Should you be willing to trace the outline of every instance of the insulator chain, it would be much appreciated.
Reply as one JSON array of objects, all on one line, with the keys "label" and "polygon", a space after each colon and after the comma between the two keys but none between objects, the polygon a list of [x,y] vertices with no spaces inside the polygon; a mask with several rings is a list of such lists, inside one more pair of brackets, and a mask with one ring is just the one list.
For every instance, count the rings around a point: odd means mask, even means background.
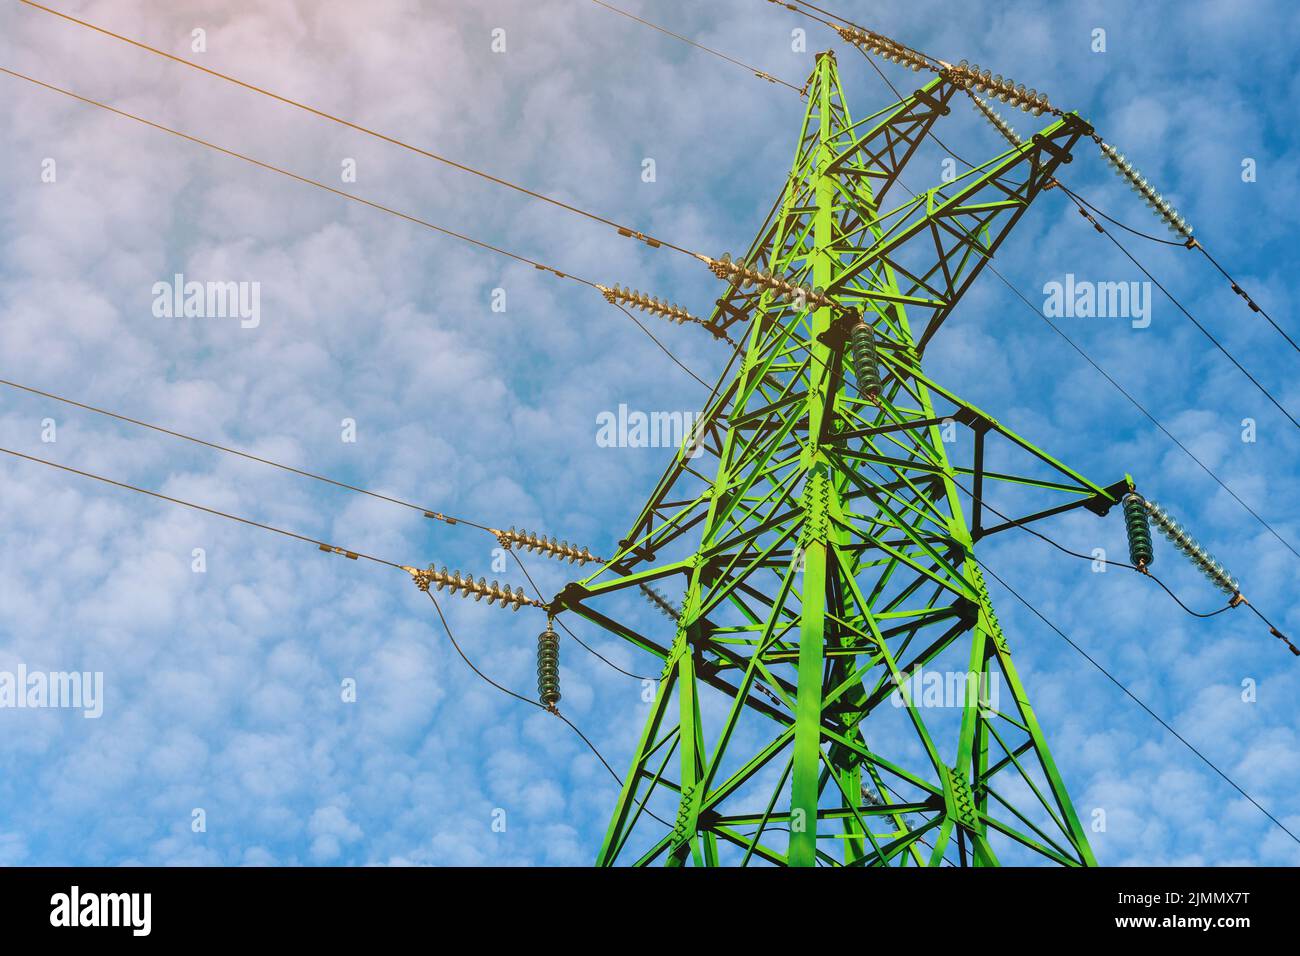
[{"label": "insulator chain", "polygon": [[1023,145],[1023,140],[1006,120],[990,107],[987,102],[978,95],[971,93],[971,98],[978,109],[1010,144],[1014,147],[1019,147]]},{"label": "insulator chain", "polygon": [[559,666],[559,637],[553,628],[552,622],[548,620],[547,628],[537,638],[537,669],[539,700],[550,711],[557,712],[557,705],[561,698]]},{"label": "insulator chain", "polygon": [[683,324],[688,322],[705,325],[704,321],[678,306],[634,290],[617,286],[610,287],[596,285],[610,304],[621,304],[653,314],[678,324]]},{"label": "insulator chain", "polygon": [[[595,556],[586,548],[531,533],[527,531],[511,528],[509,532],[493,531],[504,548],[518,547],[547,556],[581,564],[589,562],[605,564],[605,559]],[[675,621],[680,619],[680,612],[669,599],[647,584],[642,583],[637,586],[647,600],[666,616]]]},{"label": "insulator chain", "polygon": [[963,60],[955,66],[945,65],[945,73],[950,80],[960,87],[980,93],[984,93],[1009,105],[1037,116],[1045,112],[1056,112],[1046,95],[988,70],[981,70],[979,66]]},{"label": "insulator chain", "polygon": [[573,563],[584,564],[588,562],[604,563],[602,559],[595,556],[585,547],[570,544],[566,541],[560,541],[553,537],[549,539],[526,530],[517,530],[513,527],[508,531],[492,530],[503,547],[508,549],[515,547]]},{"label": "insulator chain", "polygon": [[402,568],[412,576],[420,590],[427,592],[432,587],[439,592],[445,588],[451,593],[456,593],[463,597],[473,597],[477,602],[486,597],[489,605],[497,603],[503,608],[508,606],[515,611],[524,606],[544,608],[544,604],[527,596],[522,587],[512,590],[508,584],[502,585],[495,581],[489,583],[482,577],[476,582],[471,574],[462,577],[460,571],[449,571],[445,566],[439,571],[432,565],[424,570],[409,567]]},{"label": "insulator chain", "polygon": [[1122,178],[1126,180],[1134,191],[1140,195],[1152,210],[1166,225],[1171,231],[1185,239],[1190,240],[1194,229],[1177,211],[1139,172],[1115,147],[1105,142],[1100,142],[1100,149],[1107,160]]},{"label": "insulator chain", "polygon": [[850,331],[850,346],[859,392],[864,400],[874,403],[879,401],[881,390],[881,379],[878,354],[875,342],[875,333],[871,326],[865,322],[859,320]]},{"label": "insulator chain", "polygon": [[666,616],[675,621],[680,619],[680,612],[671,601],[651,586],[642,583],[637,586],[650,603]]},{"label": "insulator chain", "polygon": [[901,65],[905,65],[915,71],[934,68],[929,59],[923,55],[886,36],[868,30],[837,25],[835,29],[844,40]]},{"label": "insulator chain", "polygon": [[1123,498],[1122,507],[1129,550],[1130,560],[1135,567],[1144,571],[1154,562],[1153,543],[1145,500],[1137,493],[1130,493]]},{"label": "insulator chain", "polygon": [[777,299],[794,302],[800,309],[831,307],[837,306],[820,288],[812,288],[794,283],[775,275],[769,270],[757,269],[732,260],[730,255],[724,253],[720,259],[715,260],[706,256],[699,256],[718,278],[734,283],[740,288],[755,286],[770,290]]},{"label": "insulator chain", "polygon": [[1162,507],[1149,499],[1144,499],[1143,503],[1158,531],[1168,539],[1176,548],[1187,556],[1199,570],[1209,578],[1214,585],[1235,598],[1240,592],[1239,582],[1207,551]]},{"label": "insulator chain", "polygon": [[[509,532],[493,531],[504,548],[518,547],[562,560],[583,564],[590,562],[606,564],[604,559],[594,555],[586,548],[537,535],[527,531],[511,528]],[[647,600],[666,616],[675,621],[680,618],[680,613],[670,600],[649,585],[642,583],[637,586]]]}]

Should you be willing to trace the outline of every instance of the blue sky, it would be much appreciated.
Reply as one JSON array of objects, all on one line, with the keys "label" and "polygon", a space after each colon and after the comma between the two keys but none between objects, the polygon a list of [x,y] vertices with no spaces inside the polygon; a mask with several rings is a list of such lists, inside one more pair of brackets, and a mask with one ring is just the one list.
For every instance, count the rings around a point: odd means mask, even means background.
[{"label": "blue sky", "polygon": [[[542,530],[606,553],[627,528],[665,462],[666,450],[598,448],[596,416],[618,408],[692,411],[706,394],[623,317],[588,290],[3,76],[0,375],[482,522]],[[589,864],[616,796],[613,781],[568,728],[480,683],[449,647],[429,604],[401,573],[19,461],[0,461],[0,669],[103,671],[105,714],[0,709],[0,862],[31,864]],[[583,1],[448,3],[83,3],[65,0],[59,8],[697,249],[738,252],[748,244],[788,171],[804,105],[793,93]],[[1088,118],[1176,204],[1208,247],[1288,329],[1296,205],[1293,58],[1300,14],[1290,3],[839,3],[833,9],[948,61],[967,58],[1041,90]],[[436,164],[11,2],[0,9],[0,63],[329,183],[355,159],[357,193],[597,281],[633,285],[707,313],[717,285],[705,269]],[[1004,534],[982,545],[982,558],[1294,831],[1300,831],[1297,662],[1243,610],[1198,622],[1132,573],[1098,574],[1025,535]],[[1102,484],[1130,473],[1235,572],[1248,596],[1293,635],[1299,562],[991,275],[982,276],[927,353],[928,373]],[[999,614],[1080,814],[1105,809],[1107,831],[1091,835],[1103,864],[1300,864],[1300,848],[994,583]],[[445,565],[521,585],[518,570],[494,571],[491,537],[6,389],[0,404],[0,444],[404,563]],[[1283,536],[1296,544],[1297,431],[1157,291],[1148,329],[1114,318],[1059,319],[1064,329]],[[626,2],[627,7],[798,84],[833,36],[762,0]],[[1300,408],[1294,354],[1194,253],[1134,240],[1130,247],[1290,410]],[[999,253],[997,266],[1034,301],[1068,273],[1096,282],[1143,278],[1058,192],[1040,198]],[[642,687],[564,642],[564,710],[622,773],[646,713]],[[467,654],[494,679],[531,697],[538,618],[448,598],[442,603]],[[261,324],[153,316],[151,287],[173,275],[261,283]],[[1143,230],[1164,234],[1092,149],[1082,148],[1064,179],[1106,211]],[[1124,550],[1119,518],[1074,514],[1044,529],[1075,550]],[[851,110],[863,117],[891,98],[865,60],[835,40]],[[644,320],[705,379],[719,373],[727,354],[705,333]],[[964,157],[1001,152],[997,135],[957,107],[939,134]],[[1166,548],[1157,559],[1169,583],[1197,609],[1214,607],[1219,595]],[[577,632],[623,668],[654,674],[654,663],[585,625]],[[908,170],[907,185],[923,189],[941,176],[941,156],[929,152]],[[572,569],[532,557],[528,568],[550,594]],[[190,54],[192,29],[207,30],[207,52]],[[797,27],[808,29],[807,53],[790,48]],[[191,571],[193,548],[205,549],[207,573]],[[44,159],[56,160],[57,182],[40,181]],[[342,420],[356,421],[357,442],[341,441]],[[1256,420],[1257,441],[1240,440],[1244,418]],[[492,290],[506,290],[506,312],[491,311]],[[357,682],[355,704],[339,699],[346,678]],[[916,75],[884,66],[905,91]],[[495,28],[505,29],[506,53],[490,50]],[[998,107],[1024,133],[1030,118]]]}]

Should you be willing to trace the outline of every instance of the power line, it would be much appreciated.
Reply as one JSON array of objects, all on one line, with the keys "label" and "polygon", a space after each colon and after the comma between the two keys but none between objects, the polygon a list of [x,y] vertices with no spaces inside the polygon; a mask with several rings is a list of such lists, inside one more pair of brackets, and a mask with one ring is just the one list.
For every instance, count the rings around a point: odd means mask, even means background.
[{"label": "power line", "polygon": [[154,431],[314,480],[420,512],[427,517],[450,524],[463,524],[495,534],[495,530],[483,524],[465,518],[447,514],[397,498],[258,456],[226,446],[53,393],[0,378],[0,385],[32,394],[100,415]]},{"label": "power line", "polygon": [[[623,236],[640,240],[652,248],[665,247],[699,261],[710,261],[705,255],[548,196],[502,178],[317,108],[107,29],[29,0],[19,0],[24,4],[123,42],[383,141],[442,163],[615,229]],[[294,178],[312,184],[479,246],[506,255],[563,278],[571,278],[606,293],[604,287],[510,252],[369,201],[347,192],[270,165],[121,111],[113,110],[120,114]],[[686,366],[628,311],[618,307],[680,368],[707,388],[708,384]],[[87,103],[109,109],[105,104],[41,83],[48,88],[77,98]],[[12,75],[40,83],[28,77],[6,70]]]},{"label": "power line", "polygon": [[1251,310],[1263,316],[1268,322],[1296,351],[1300,353],[1300,347],[1292,337],[1278,325],[1267,311],[1254,300],[1220,264],[1201,243],[1197,242],[1196,247],[1221,275],[1228,280],[1234,293],[1243,298]]},{"label": "power line", "polygon": [[[485,682],[503,694],[558,717],[572,729],[593,753],[619,786],[623,787],[623,780],[586,735],[570,720],[557,710],[550,710],[541,703],[511,690],[489,677],[475,665],[460,647],[436,598],[431,592],[427,592],[451,644],[461,658],[472,671]],[[645,807],[646,813],[660,823],[666,826],[670,825]]]},{"label": "power line", "polygon": [[786,87],[802,95],[803,89],[773,75],[682,35],[674,32],[601,0],[591,0],[597,5],[671,37],[747,70],[757,77]]},{"label": "power line", "polygon": [[1097,221],[1078,200],[1074,201],[1082,216],[1092,224],[1095,230],[1108,238],[1186,317],[1263,395],[1296,427],[1300,430],[1300,422],[1235,358],[1210,331],[1196,319],[1177,297],[1172,294],[1114,235]]},{"label": "power line", "polygon": [[1080,356],[1100,374],[1189,458],[1195,463],[1263,527],[1299,560],[1300,551],[1256,511],[1181,441],[1140,402],[1100,365],[1077,343],[1030,302],[1023,292],[989,262],[986,267],[1021,300],[1028,309],[1074,349]]},{"label": "power line", "polygon": [[[501,541],[502,530],[480,522],[454,515],[355,485],[226,446],[47,391],[0,378],[0,385],[32,394],[113,419],[151,430],[224,453],[232,455],[419,512],[425,517],[453,525],[462,524],[487,533]],[[626,671],[611,662],[586,644],[561,622],[562,627],[584,648],[616,670],[639,679],[652,679]],[[544,605],[547,600],[534,581],[513,547],[506,547]]]},{"label": "power line", "polygon": [[[337,487],[420,512],[423,516],[452,525],[462,524],[488,533],[499,539],[502,533],[500,529],[469,519],[440,511],[344,482],[316,473],[251,454],[246,452],[43,390],[0,378],[0,385],[36,395],[80,409],[151,430],[221,452],[239,457]],[[630,672],[609,660],[581,639],[561,619],[556,622],[581,646],[594,656],[615,670],[627,676],[642,680],[657,679]],[[546,598],[513,547],[506,547],[542,603],[546,604]]]},{"label": "power line", "polygon": [[[1096,213],[1120,228],[1144,239],[1159,243],[1197,249],[1229,282],[1233,292],[1244,300],[1251,311],[1262,315],[1296,352],[1300,352],[1300,346],[1233,278],[1208,251],[1201,242],[1191,237],[1191,229],[1181,222],[1180,234],[1185,235],[1187,240],[1169,240],[1147,234],[1115,219],[1063,186],[1058,179],[1057,183],[1069,195],[1086,204]],[[812,10],[868,33],[875,33],[852,21],[805,1],[768,0],[835,30],[866,58],[900,99],[901,95],[875,62],[859,44],[846,37],[838,24],[808,12]],[[899,50],[905,50],[926,63],[934,72],[941,73],[949,67],[944,61],[891,40]],[[1117,154],[1094,131],[1092,138],[1112,162]],[[931,130],[926,133],[948,153],[969,167],[975,167],[946,147]],[[966,93],[978,102],[971,90],[963,87]],[[1060,114],[1061,110],[1053,108],[1050,112]]]},{"label": "power line", "polygon": [[1254,806],[1295,842],[1300,843],[1300,839],[1239,785],[1156,713],[1127,687],[1043,614],[984,562],[973,559],[1019,601],[1132,700]]},{"label": "power line", "polygon": [[1012,519],[959,482],[954,478],[950,478],[956,487],[993,514],[1017,528],[1036,537],[1069,556],[1091,562],[1098,561],[1106,565],[1139,572],[1154,581],[1183,610],[1191,616],[1204,619],[1214,617],[1235,607],[1230,603],[1211,612],[1198,612],[1192,609],[1170,588],[1157,576],[1149,571],[1128,563],[1107,558],[1098,558],[1075,551],[1061,544],[1049,536],[1023,523],[1014,523]]},{"label": "power line", "polygon": [[[552,619],[576,642],[591,654],[619,673],[634,679],[655,681],[657,678],[640,675],[628,671],[609,660],[583,641],[565,624],[561,618]],[[528,582],[541,601],[546,602],[545,596],[533,578],[519,555],[515,549],[511,548],[507,551],[514,559]]]},{"label": "power line", "polygon": [[[0,72],[147,126],[287,177],[304,184],[310,185],[474,246],[500,255],[563,279],[573,281],[597,291],[605,298],[602,286],[591,281],[495,245],[455,231],[396,209],[227,148],[54,85],[0,66]],[[649,330],[626,310],[618,307],[685,372],[707,388],[707,383],[675,357]]]},{"label": "power line", "polygon": [[21,459],[105,483],[120,488],[274,533],[317,546],[320,550],[342,555],[352,560],[361,559],[405,571],[404,565],[357,551],[346,549],[284,529],[150,490],[13,450],[0,447],[0,452]]},{"label": "power line", "polygon": [[159,56],[351,129],[507,188],[617,230],[626,237],[638,239],[652,248],[665,247],[682,254],[698,257],[693,251],[654,237],[608,218],[554,198],[474,167],[325,111],[225,73],[204,66],[198,63],[30,0],[19,0],[24,4]]},{"label": "power line", "polygon": [[[1285,538],[1183,443],[1143,405],[1103,368],[1079,345],[1028,299],[1022,291],[996,268],[992,261],[986,261],[985,266],[1038,318],[1044,322],[1131,403],[1169,439],[1236,501],[1263,527],[1299,560],[1300,550]],[[897,90],[870,57],[866,57],[892,91],[901,99]],[[899,182],[908,193],[915,198],[917,194],[900,178]]]},{"label": "power line", "polygon": [[428,229],[552,274],[560,278],[571,280],[595,289],[597,284],[514,252],[441,226],[363,197],[219,145],[71,91],[0,66],[0,72],[147,126],[281,175],[397,217]]}]

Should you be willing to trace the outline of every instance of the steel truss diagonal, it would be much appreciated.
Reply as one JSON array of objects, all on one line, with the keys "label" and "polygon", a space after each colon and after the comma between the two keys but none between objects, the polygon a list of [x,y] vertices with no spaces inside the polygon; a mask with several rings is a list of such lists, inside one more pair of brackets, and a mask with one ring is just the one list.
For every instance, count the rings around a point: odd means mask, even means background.
[{"label": "steel truss diagonal", "polygon": [[[1102,514],[1117,501],[1124,483],[1096,485],[926,376],[921,352],[1089,126],[1071,114],[965,175],[895,204],[892,186],[956,91],[942,77],[863,122],[850,119],[832,53],[818,56],[794,164],[781,196],[742,263],[825,293],[830,306],[780,299],[761,283],[734,283],[721,296],[710,323],[745,340],[744,362],[709,405],[607,565],[559,595],[555,608],[588,619],[663,660],[663,671],[597,861],[601,864],[909,866],[1049,862],[1072,866],[1095,864],[1085,831],[1045,740],[973,552],[980,538],[1080,507]],[[636,595],[648,583],[681,603],[676,616],[650,628]],[[863,323],[870,328],[878,387],[858,379],[864,357],[853,350]]]}]

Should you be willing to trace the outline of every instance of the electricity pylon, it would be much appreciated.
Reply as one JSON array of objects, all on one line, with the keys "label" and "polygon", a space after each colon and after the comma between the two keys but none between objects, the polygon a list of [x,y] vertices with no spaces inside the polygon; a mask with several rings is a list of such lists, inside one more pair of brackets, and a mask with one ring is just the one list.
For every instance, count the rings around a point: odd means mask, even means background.
[{"label": "electricity pylon", "polygon": [[[559,595],[557,607],[568,608],[664,660],[662,676],[597,862],[686,864],[990,865],[1037,856],[1066,865],[1094,865],[1094,856],[1018,674],[973,551],[982,537],[1082,506],[1103,515],[1126,485],[1096,486],[926,376],[919,357],[964,292],[1089,126],[1074,114],[1064,115],[1029,140],[956,179],[886,208],[904,167],[957,90],[944,76],[862,122],[849,118],[833,54],[823,53],[807,86],[808,105],[793,170],[772,212],[709,322],[720,331],[744,329],[743,365],[723,381],[612,560]],[[681,608],[668,606],[672,637],[638,629],[637,589],[671,590],[675,580]],[[984,503],[997,488],[1012,489],[1020,517],[992,523]],[[953,465],[948,445],[971,460]]]}]

